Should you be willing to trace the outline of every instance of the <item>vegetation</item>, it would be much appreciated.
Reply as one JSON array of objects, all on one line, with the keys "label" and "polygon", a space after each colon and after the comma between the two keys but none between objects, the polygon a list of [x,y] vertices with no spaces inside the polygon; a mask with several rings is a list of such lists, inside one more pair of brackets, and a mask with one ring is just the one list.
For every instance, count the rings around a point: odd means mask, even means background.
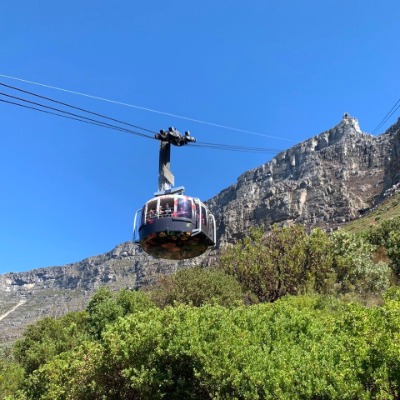
[{"label": "vegetation", "polygon": [[363,232],[362,235],[368,242],[376,246],[386,255],[390,263],[390,266],[397,280],[400,280],[400,216],[389,220],[385,220],[380,224],[371,228],[368,230]]},{"label": "vegetation", "polygon": [[[22,339],[0,353],[0,399],[282,399],[400,399],[400,289],[396,285],[400,270],[400,220],[393,219],[357,234],[341,231],[329,235],[319,229],[307,234],[301,227],[273,228],[268,234],[257,228],[244,239],[228,249],[214,268],[192,268],[164,278],[145,291],[125,290],[116,293],[103,288],[93,296],[85,311],[65,315],[59,319],[46,318],[27,328]],[[380,299],[379,306],[365,306],[371,298]]]},{"label": "vegetation", "polygon": [[172,306],[180,303],[191,305],[198,307],[207,304],[216,304],[229,307],[234,306],[245,300],[240,284],[234,277],[226,275],[223,271],[212,268],[203,269],[199,267],[184,269],[179,271],[173,275],[163,277],[157,282],[148,288],[148,292],[154,303],[163,308],[169,305]]},{"label": "vegetation", "polygon": [[228,249],[221,259],[220,267],[228,274],[235,276],[245,290],[254,294],[261,302],[274,301],[288,294],[292,295],[308,293],[335,294],[349,294],[360,296],[381,293],[389,287],[390,279],[390,267],[383,262],[374,263],[373,256],[376,247],[361,236],[345,232],[339,231],[329,235],[318,229],[307,235],[302,227],[297,226],[289,228],[274,228],[266,235],[259,229],[254,229],[249,236],[242,240],[235,246]]},{"label": "vegetation", "polygon": [[[310,296],[289,296],[274,303],[228,308],[217,305],[198,307],[179,305],[162,309],[153,307],[127,315],[108,325],[99,339],[83,334],[78,345],[44,359],[34,345],[29,355],[37,355],[36,369],[26,372],[32,365],[23,360],[6,373],[19,377],[18,389],[8,398],[25,399],[159,399],[163,398],[174,399],[302,399],[309,398],[396,399],[400,394],[400,321],[398,317],[400,310],[400,291],[392,291],[383,307],[369,308],[353,303],[345,303],[332,297]],[[31,331],[26,333],[20,344],[32,343]],[[49,329],[42,339],[51,343],[53,335]],[[69,340],[66,336],[60,341],[66,349]],[[26,377],[21,380],[22,370]]]},{"label": "vegetation", "polygon": [[362,218],[356,219],[350,222],[343,227],[343,229],[349,232],[354,233],[359,233],[363,232],[368,228],[374,227],[380,225],[381,222],[389,220],[400,217],[400,194],[394,194],[381,203],[376,209],[367,212]]},{"label": "vegetation", "polygon": [[16,361],[11,348],[9,347],[0,348],[0,398],[2,399],[6,396],[10,396],[16,393],[23,384],[24,376],[24,370],[22,366]]}]

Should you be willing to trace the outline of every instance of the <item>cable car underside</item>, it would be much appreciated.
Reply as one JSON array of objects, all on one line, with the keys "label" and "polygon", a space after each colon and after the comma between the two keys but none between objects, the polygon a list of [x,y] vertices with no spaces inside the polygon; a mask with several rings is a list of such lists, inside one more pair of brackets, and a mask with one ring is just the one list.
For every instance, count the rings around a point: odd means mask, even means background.
[{"label": "cable car underside", "polygon": [[187,196],[179,195],[164,195],[147,202],[141,213],[142,220],[139,227],[139,242],[144,251],[156,258],[162,258],[176,260],[186,259],[196,257],[205,252],[208,247],[214,245],[215,222],[213,217],[206,209],[203,203],[198,200]]}]

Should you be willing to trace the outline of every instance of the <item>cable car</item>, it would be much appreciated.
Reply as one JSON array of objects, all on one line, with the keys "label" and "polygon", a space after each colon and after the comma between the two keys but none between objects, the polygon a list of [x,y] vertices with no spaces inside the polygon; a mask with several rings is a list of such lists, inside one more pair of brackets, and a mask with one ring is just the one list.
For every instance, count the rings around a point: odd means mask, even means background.
[{"label": "cable car", "polygon": [[159,175],[159,191],[155,193],[153,198],[147,201],[143,207],[136,212],[133,229],[134,233],[134,242],[138,243],[144,251],[156,258],[179,260],[193,258],[202,254],[210,247],[216,244],[216,233],[215,218],[198,198],[186,196],[183,187],[173,188],[174,178],[169,168],[170,164],[170,145],[181,146],[196,140],[186,132],[184,137],[172,127],[167,131],[162,130],[154,137],[161,141],[160,150]]}]

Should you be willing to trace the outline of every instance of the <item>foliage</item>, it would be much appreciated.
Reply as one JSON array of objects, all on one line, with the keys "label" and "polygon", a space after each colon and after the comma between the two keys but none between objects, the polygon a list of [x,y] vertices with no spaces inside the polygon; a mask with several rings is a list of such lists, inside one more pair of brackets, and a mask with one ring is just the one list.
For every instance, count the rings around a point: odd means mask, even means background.
[{"label": "foliage", "polygon": [[384,221],[378,225],[367,230],[362,233],[362,236],[364,236],[368,242],[374,245],[380,246],[386,246],[390,235],[392,232],[396,232],[400,230],[400,217],[395,217],[397,218],[389,219]]},{"label": "foliage", "polygon": [[391,231],[387,240],[387,252],[388,256],[391,261],[391,266],[393,271],[398,279],[400,279],[400,231],[399,230],[395,231]]},{"label": "foliage", "polygon": [[77,347],[54,358],[29,375],[25,392],[27,399],[150,399],[392,399],[400,397],[400,321],[398,317],[400,310],[400,292],[391,294],[384,307],[369,309],[356,304],[346,304],[332,298],[313,296],[286,297],[272,304],[260,304],[255,306],[230,308],[210,305],[195,307],[184,305],[162,309],[154,308],[128,315],[107,326],[100,341],[87,340]]},{"label": "foliage", "polygon": [[28,326],[24,334],[23,339],[18,340],[14,347],[14,355],[16,359],[28,375],[60,353],[67,351],[75,347],[82,340],[86,330],[87,322],[87,316],[85,312],[77,312],[75,313],[69,313],[59,319],[45,318],[32,325]]},{"label": "foliage", "polygon": [[108,324],[112,323],[118,319],[118,318],[133,312],[146,310],[155,306],[148,295],[142,292],[137,292],[129,290],[123,290],[116,294],[104,287],[99,289],[91,299],[87,308],[89,329],[90,333],[97,338],[100,338],[102,332]]},{"label": "foliage", "polygon": [[11,395],[17,392],[18,388],[22,386],[24,378],[24,370],[21,365],[18,364],[13,356],[11,349],[9,347],[5,347],[0,349],[0,398],[2,399],[7,396]]},{"label": "foliage", "polygon": [[291,228],[273,228],[269,235],[264,235],[262,229],[253,229],[250,234],[233,247],[227,249],[220,262],[221,268],[228,274],[235,276],[245,290],[254,293],[260,301],[273,301],[287,294],[297,294],[306,280],[307,274],[303,267],[306,260],[303,244],[305,237],[304,229],[298,226]]},{"label": "foliage", "polygon": [[367,242],[362,236],[353,234],[343,231],[337,231],[330,236],[333,244],[334,268],[337,278],[336,288],[339,293],[345,293],[354,292],[358,294],[378,293],[384,291],[389,287],[390,279],[390,269],[385,263],[381,262],[374,264],[372,257],[376,247]]},{"label": "foliage", "polygon": [[[146,294],[124,290],[115,294],[106,289],[100,289],[91,300],[86,311],[67,314],[60,319],[46,318],[28,326],[22,339],[16,342],[13,349],[13,354],[17,363],[7,363],[0,380],[0,387],[7,394],[6,376],[22,374],[31,377],[21,385],[32,385],[35,380],[31,380],[40,368],[54,361],[58,357],[69,353],[85,343],[89,343],[93,336],[99,340],[101,333],[107,325],[113,322],[119,317],[135,312],[143,311],[155,306]],[[20,382],[16,378],[14,382]]]},{"label": "foliage", "polygon": [[332,286],[336,275],[334,271],[334,263],[333,244],[329,236],[322,229],[314,229],[309,236],[304,238],[304,249],[306,256],[304,267],[307,272],[307,281],[308,291],[314,291],[318,293],[332,293]]},{"label": "foliage", "polygon": [[400,277],[400,216],[395,218],[389,219],[384,221],[377,226],[371,228],[361,234],[368,242],[386,250],[386,254],[390,261],[390,266],[394,274],[399,281]]},{"label": "foliage", "polygon": [[178,303],[186,304],[190,304],[194,306],[201,306],[205,304],[218,304],[224,306],[233,306],[243,300],[243,295],[240,285],[234,277],[226,275],[222,271],[211,268],[204,268],[196,267],[181,270],[172,275],[162,277],[161,279],[152,286],[148,288],[152,300],[160,307],[164,307]]},{"label": "foliage", "polygon": [[288,228],[280,228],[274,227],[271,232],[265,233],[259,229],[252,231],[250,235],[226,251],[221,260],[221,267],[227,273],[236,277],[244,289],[255,294],[260,301],[274,301],[288,294],[292,295],[311,292],[337,294],[354,293],[363,295],[371,293],[382,293],[389,285],[390,270],[385,263],[373,263],[372,256],[375,247],[365,241],[362,237],[341,231],[329,235],[319,229],[315,230],[308,236],[302,227],[295,226]]}]

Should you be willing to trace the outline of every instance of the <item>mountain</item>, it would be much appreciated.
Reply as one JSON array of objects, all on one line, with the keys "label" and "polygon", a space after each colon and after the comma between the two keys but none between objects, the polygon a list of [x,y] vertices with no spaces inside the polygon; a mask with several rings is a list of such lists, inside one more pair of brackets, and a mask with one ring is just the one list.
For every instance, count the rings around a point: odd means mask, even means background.
[{"label": "mountain", "polygon": [[[336,229],[348,221],[355,219],[376,205],[400,187],[400,120],[383,134],[376,137],[361,131],[357,119],[345,114],[338,125],[287,150],[280,153],[270,161],[241,175],[236,182],[207,202],[217,220],[217,241],[220,248],[241,238],[251,226],[258,225],[270,226],[273,222],[283,225],[302,224],[311,229],[318,226],[328,230]],[[88,258],[80,262],[59,267],[42,268],[20,273],[0,274],[0,343],[11,341],[20,335],[27,324],[46,316],[57,316],[69,311],[83,309],[93,292],[101,285],[107,285],[114,289],[123,288],[137,288],[154,280],[160,275],[170,273],[181,268],[197,264],[208,265],[215,259],[219,249],[210,252],[206,255],[192,260],[169,262],[152,259],[133,243],[128,242],[119,245],[108,253]]]},{"label": "mountain", "polygon": [[358,217],[365,210],[373,206],[381,200],[383,193],[400,180],[400,120],[385,133],[377,137],[362,132],[356,119],[346,114],[338,125],[279,154],[266,164],[242,174],[235,184],[224,190],[208,202],[209,207],[214,211],[218,225],[217,229],[220,246],[238,240],[253,224],[269,226],[273,223],[290,224],[302,224],[310,228],[319,226],[328,229],[334,229],[345,222]]},{"label": "mountain", "polygon": [[[0,274],[0,344],[12,341],[22,334],[25,326],[46,316],[57,317],[69,312],[83,309],[87,304],[94,291],[104,284],[113,289],[129,288],[133,289],[149,283],[161,275],[167,274],[185,266],[195,265],[193,261],[167,262],[151,258],[136,245],[131,242],[126,242],[117,246],[110,252],[85,259],[79,262],[57,267],[40,268],[25,272]],[[208,257],[203,257],[203,261],[207,261]]]}]

